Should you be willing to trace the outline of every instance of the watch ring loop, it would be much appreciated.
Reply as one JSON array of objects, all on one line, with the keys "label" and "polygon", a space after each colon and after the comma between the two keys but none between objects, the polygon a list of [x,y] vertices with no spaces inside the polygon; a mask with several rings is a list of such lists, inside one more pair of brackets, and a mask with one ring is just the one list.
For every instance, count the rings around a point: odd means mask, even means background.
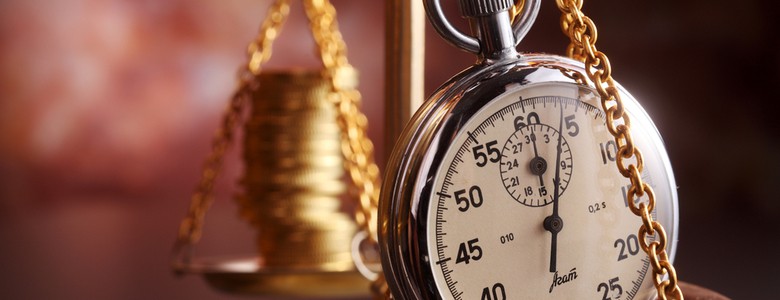
[{"label": "watch ring loop", "polygon": [[[436,31],[451,44],[456,47],[475,54],[479,54],[480,50],[479,42],[476,38],[466,35],[456,28],[448,21],[441,8],[440,0],[425,0],[424,2],[426,12],[431,23]],[[516,47],[529,31],[537,16],[540,8],[540,0],[526,0],[523,6],[519,16],[515,18],[512,26]]]}]

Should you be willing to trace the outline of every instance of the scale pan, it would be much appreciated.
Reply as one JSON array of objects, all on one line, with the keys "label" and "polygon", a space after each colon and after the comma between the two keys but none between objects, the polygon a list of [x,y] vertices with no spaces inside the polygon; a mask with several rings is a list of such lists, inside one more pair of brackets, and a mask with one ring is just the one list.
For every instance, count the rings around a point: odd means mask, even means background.
[{"label": "scale pan", "polygon": [[244,257],[214,258],[203,258],[194,260],[188,264],[178,264],[173,267],[178,272],[188,274],[200,274],[214,288],[221,291],[234,294],[279,296],[309,298],[342,298],[365,297],[370,295],[370,282],[357,271],[353,266],[342,268],[280,267],[264,266],[261,258],[254,256]]}]

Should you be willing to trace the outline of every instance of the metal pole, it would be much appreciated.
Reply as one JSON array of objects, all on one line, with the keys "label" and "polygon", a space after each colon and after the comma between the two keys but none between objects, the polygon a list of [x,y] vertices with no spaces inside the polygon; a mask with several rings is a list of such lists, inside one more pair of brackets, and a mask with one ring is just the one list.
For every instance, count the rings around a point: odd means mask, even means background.
[{"label": "metal pole", "polygon": [[404,126],[424,100],[424,60],[425,26],[425,13],[421,0],[386,0],[385,81],[385,128],[384,132],[385,162],[389,156]]}]

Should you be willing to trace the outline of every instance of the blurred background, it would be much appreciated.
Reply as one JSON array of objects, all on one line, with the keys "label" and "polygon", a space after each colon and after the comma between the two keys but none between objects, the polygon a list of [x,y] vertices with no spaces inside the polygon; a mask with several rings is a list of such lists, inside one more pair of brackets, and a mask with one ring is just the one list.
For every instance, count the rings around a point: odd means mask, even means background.
[{"label": "blurred background", "polygon": [[[175,278],[169,268],[170,250],[227,100],[236,85],[236,72],[245,61],[244,47],[254,37],[270,0],[60,0],[4,0],[0,2],[0,267],[0,294],[7,299],[230,299],[236,297],[212,290],[198,277]],[[780,266],[780,198],[774,189],[780,181],[780,138],[775,91],[780,84],[780,11],[774,1],[629,1],[586,1],[584,9],[600,29],[598,45],[611,59],[614,75],[649,111],[665,140],[680,189],[680,238],[675,265],[682,280],[708,287],[736,299],[767,299],[776,295]],[[334,0],[352,64],[360,70],[364,110],[370,119],[370,132],[381,165],[390,146],[383,144],[384,1]],[[238,152],[233,151],[217,187],[217,200],[209,213],[198,254],[248,253],[253,250],[252,229],[238,218],[233,197],[237,192],[236,180],[242,171]],[[319,68],[301,5],[296,0],[267,69]],[[426,51],[426,93],[476,60],[442,42],[428,27]],[[543,1],[541,15],[519,50],[563,54],[567,41],[558,28],[559,12],[552,1]],[[458,9],[447,3],[448,13],[455,18]]]}]

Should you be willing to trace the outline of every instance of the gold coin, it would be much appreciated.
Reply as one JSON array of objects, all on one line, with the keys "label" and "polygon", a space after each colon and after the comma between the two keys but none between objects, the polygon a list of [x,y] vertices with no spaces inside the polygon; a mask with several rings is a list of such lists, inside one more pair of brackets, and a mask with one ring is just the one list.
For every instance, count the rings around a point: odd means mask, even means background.
[{"label": "gold coin", "polygon": [[286,182],[315,182],[322,180],[338,179],[342,178],[345,173],[345,169],[336,167],[328,168],[291,168],[269,167],[267,165],[247,163],[247,168],[244,176],[241,180],[242,183],[259,183],[268,181],[275,182],[283,181]]},{"label": "gold coin", "polygon": [[[262,228],[266,230],[273,230],[281,228],[285,231],[296,230],[315,230],[324,232],[331,231],[346,230],[350,225],[346,224],[336,225],[329,225],[331,228],[324,227],[315,220],[321,218],[317,216],[324,213],[315,209],[303,209],[292,211],[285,213],[279,213],[284,210],[277,208],[275,209],[252,209],[246,210],[252,214],[252,219],[257,221],[258,229]],[[310,228],[306,229],[305,224],[309,224]]]},{"label": "gold coin", "polygon": [[320,232],[344,230],[349,230],[355,226],[351,220],[343,222],[340,224],[324,224],[320,219],[324,216],[322,212],[311,210],[299,210],[291,211],[278,208],[274,210],[256,210],[255,215],[260,223],[272,223],[276,226],[283,226],[288,229],[293,227],[296,231],[311,232]]},{"label": "gold coin", "polygon": [[276,185],[305,185],[320,184],[324,182],[329,183],[335,181],[341,181],[344,177],[345,171],[341,168],[339,169],[329,169],[303,170],[282,172],[275,170],[271,173],[257,169],[251,171],[247,170],[240,182],[243,186],[266,183]]},{"label": "gold coin", "polygon": [[290,232],[307,232],[311,234],[316,233],[321,234],[325,234],[328,232],[349,232],[354,231],[356,226],[354,222],[345,220],[337,224],[325,224],[317,219],[321,218],[312,216],[308,218],[304,218],[300,216],[296,217],[290,217],[280,218],[268,217],[258,213],[256,216],[257,223],[255,224],[260,233],[278,232],[278,230],[286,234]]},{"label": "gold coin", "polygon": [[343,156],[341,149],[333,144],[324,143],[325,147],[318,147],[316,143],[303,143],[296,145],[264,145],[246,145],[243,155],[246,159],[259,160],[270,156],[275,157],[309,158],[314,159],[331,156],[339,157]]},{"label": "gold coin", "polygon": [[277,245],[284,244],[305,246],[322,250],[337,251],[341,249],[350,249],[351,235],[355,231],[343,231],[343,234],[327,234],[323,233],[311,234],[307,234],[299,232],[295,232],[295,234],[289,234],[281,235],[260,229],[260,234],[257,238],[257,240],[267,244],[272,244]]},{"label": "gold coin", "polygon": [[277,173],[285,173],[285,177],[291,174],[300,174],[321,172],[325,172],[331,174],[340,170],[344,170],[344,162],[340,154],[324,154],[318,155],[306,154],[282,156],[278,156],[271,154],[256,153],[251,156],[244,159],[246,169],[245,173],[263,175],[263,174],[270,175]]},{"label": "gold coin", "polygon": [[[257,240],[260,250],[267,253],[272,252],[276,249],[281,249],[284,256],[292,256],[297,252],[318,253],[330,253],[349,252],[351,243],[349,239],[341,240],[335,240],[321,239],[318,241],[307,240],[301,241],[292,241],[288,239],[280,238],[264,240],[263,239]],[[296,249],[295,252],[289,249]]]},{"label": "gold coin", "polygon": [[[259,225],[270,230],[270,228],[293,228],[305,230],[314,229],[323,231],[332,230],[337,230],[351,225],[348,224],[339,224],[323,225],[319,220],[321,215],[326,215],[336,213],[339,208],[333,209],[327,208],[323,209],[309,208],[298,208],[288,209],[276,207],[271,207],[265,208],[258,206],[247,207],[243,210],[252,216],[252,219],[257,221]],[[309,225],[309,229],[305,228]]]},{"label": "gold coin", "polygon": [[302,148],[302,151],[318,151],[322,149],[340,149],[341,143],[340,136],[313,135],[305,138],[282,135],[266,136],[255,135],[245,137],[244,144],[244,149],[266,149],[271,150],[293,148]]},{"label": "gold coin", "polygon": [[289,207],[274,205],[254,205],[250,204],[244,207],[244,211],[250,214],[262,224],[267,223],[272,226],[277,227],[283,226],[286,227],[293,227],[305,229],[330,230],[347,226],[351,226],[348,224],[335,224],[323,225],[320,219],[324,217],[338,212],[339,207],[333,209],[329,207],[319,208],[315,206],[305,207]]},{"label": "gold coin", "polygon": [[327,122],[318,122],[297,121],[288,123],[261,124],[262,123],[244,127],[244,140],[262,140],[272,138],[279,136],[283,138],[296,138],[307,139],[313,137],[325,137],[340,140],[341,136],[341,130],[338,124]]},{"label": "gold coin", "polygon": [[323,114],[314,112],[301,115],[294,115],[276,112],[272,112],[275,115],[259,117],[254,117],[243,124],[244,129],[250,131],[272,132],[267,128],[294,130],[315,130],[320,128],[324,131],[330,130],[332,131],[338,128],[339,124],[335,114]]},{"label": "gold coin", "polygon": [[313,107],[305,109],[301,108],[294,110],[270,109],[262,108],[264,111],[255,111],[243,125],[248,125],[249,129],[259,126],[283,126],[292,124],[298,126],[313,126],[329,124],[333,124],[338,125],[337,112],[329,107]]},{"label": "gold coin", "polygon": [[300,184],[296,185],[288,184],[274,184],[270,182],[253,182],[249,181],[244,184],[245,189],[248,195],[262,195],[263,198],[272,199],[276,198],[281,199],[299,194],[317,194],[325,196],[328,195],[340,195],[347,189],[346,184],[338,180],[332,180],[327,182],[327,184]]},{"label": "gold coin", "polygon": [[291,249],[300,249],[296,251],[308,250],[313,252],[312,250],[319,252],[328,252],[349,251],[351,246],[351,239],[349,236],[343,237],[336,235],[319,235],[303,236],[297,239],[295,236],[271,235],[266,233],[265,235],[258,236],[257,243],[264,245],[267,247],[282,246]]},{"label": "gold coin", "polygon": [[347,188],[346,184],[342,182],[336,183],[335,182],[328,185],[288,185],[264,183],[252,184],[244,184],[244,190],[251,200],[269,202],[277,202],[286,201],[294,197],[301,195],[317,194],[323,196],[338,197],[344,193]]},{"label": "gold coin", "polygon": [[[251,197],[241,196],[236,198],[240,204],[248,209],[266,210],[270,208],[282,207],[304,211],[311,210],[321,212],[332,212],[336,211],[341,207],[341,203],[340,199],[333,197],[328,197],[328,200],[309,200],[303,201],[288,197],[286,198],[278,198],[262,196],[263,197]],[[326,198],[325,196],[321,196],[322,198]]]},{"label": "gold coin", "polygon": [[[323,138],[340,140],[341,136],[340,131],[335,128],[329,131],[326,127],[322,130],[318,129],[319,124],[303,124],[300,122],[295,122],[288,124],[284,124],[277,126],[268,125],[255,128],[249,128],[245,133],[244,140],[259,140],[261,141],[270,139],[295,140],[305,141],[309,139],[316,138],[322,139]],[[323,124],[322,126],[328,126]]]},{"label": "gold coin", "polygon": [[281,227],[294,228],[298,231],[311,230],[322,231],[348,229],[353,228],[356,226],[353,220],[346,217],[343,213],[335,212],[326,212],[304,215],[299,212],[293,212],[288,215],[277,215],[272,211],[265,209],[254,209],[254,213],[259,217],[258,221],[262,223],[268,223],[273,226],[268,227],[269,230],[276,227]]},{"label": "gold coin", "polygon": [[[317,251],[309,247],[309,251],[300,251],[293,252],[288,249],[295,249],[297,245],[265,245],[263,246],[258,246],[258,251],[260,255],[266,258],[266,261],[272,261],[278,263],[289,264],[310,262],[311,263],[320,263],[351,259],[351,252],[342,250],[338,251]],[[297,246],[301,248],[306,246]]]}]

